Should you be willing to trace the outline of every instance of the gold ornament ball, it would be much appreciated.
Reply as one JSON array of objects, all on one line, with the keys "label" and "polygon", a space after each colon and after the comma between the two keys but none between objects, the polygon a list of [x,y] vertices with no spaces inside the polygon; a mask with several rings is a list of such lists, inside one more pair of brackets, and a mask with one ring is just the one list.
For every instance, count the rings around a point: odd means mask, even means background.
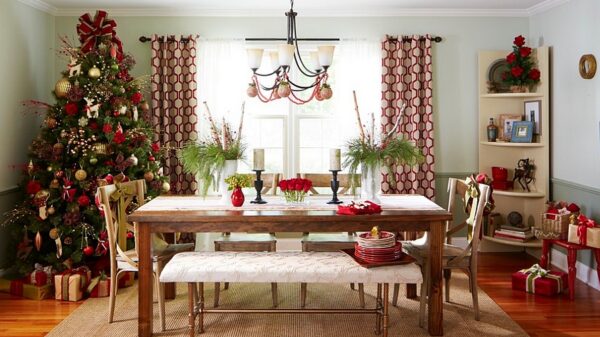
[{"label": "gold ornament ball", "polygon": [[164,182],[162,185],[162,191],[165,192],[165,193],[170,191],[170,184],[168,182]]},{"label": "gold ornament ball", "polygon": [[143,112],[148,112],[150,110],[150,106],[148,102],[145,101],[141,103],[140,108],[141,108]]},{"label": "gold ornament ball", "polygon": [[50,188],[56,189],[59,188],[60,184],[59,180],[57,179],[53,179],[50,184]]},{"label": "gold ornament ball", "polygon": [[65,98],[67,95],[72,86],[70,82],[66,78],[62,78],[56,83],[55,88],[55,93],[58,98]]},{"label": "gold ornament ball", "polygon": [[75,172],[75,177],[78,181],[82,181],[86,179],[87,177],[87,172],[85,170],[81,169],[80,169]]},{"label": "gold ornament ball", "polygon": [[52,129],[56,127],[58,123],[56,119],[51,117],[48,117],[45,122],[47,127]]},{"label": "gold ornament ball", "polygon": [[153,172],[149,171],[148,171],[144,173],[144,180],[145,178],[146,182],[150,182],[153,181],[154,177],[154,176]]},{"label": "gold ornament ball", "polygon": [[54,214],[56,210],[55,210],[54,206],[50,206],[47,210],[47,212],[49,215],[53,215]]},{"label": "gold ornament ball", "polygon": [[53,169],[52,166],[48,166],[47,169],[48,172],[52,172]]},{"label": "gold ornament ball", "polygon": [[101,76],[101,72],[100,69],[94,66],[88,70],[88,77],[93,78],[91,79],[96,79],[100,77]]},{"label": "gold ornament ball", "polygon": [[54,228],[49,231],[49,236],[52,240],[56,240],[59,236],[58,234],[58,230],[55,228]]}]

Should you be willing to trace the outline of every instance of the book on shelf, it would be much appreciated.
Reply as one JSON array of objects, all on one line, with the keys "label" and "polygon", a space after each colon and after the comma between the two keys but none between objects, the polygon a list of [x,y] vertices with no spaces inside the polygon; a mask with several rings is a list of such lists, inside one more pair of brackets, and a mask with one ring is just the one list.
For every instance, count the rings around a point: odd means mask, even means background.
[{"label": "book on shelf", "polygon": [[533,237],[534,236],[528,237],[520,237],[498,233],[498,231],[496,231],[495,235],[494,233],[494,238],[496,238],[513,241],[520,242],[526,242],[532,239]]},{"label": "book on shelf", "polygon": [[521,232],[526,232],[531,230],[531,227],[520,227],[508,225],[501,225],[500,228],[506,230],[516,231]]},{"label": "book on shelf", "polygon": [[500,228],[502,229],[496,229],[495,233],[499,233],[501,234],[513,236],[521,238],[533,237],[533,233],[531,230],[523,232],[508,230]]}]

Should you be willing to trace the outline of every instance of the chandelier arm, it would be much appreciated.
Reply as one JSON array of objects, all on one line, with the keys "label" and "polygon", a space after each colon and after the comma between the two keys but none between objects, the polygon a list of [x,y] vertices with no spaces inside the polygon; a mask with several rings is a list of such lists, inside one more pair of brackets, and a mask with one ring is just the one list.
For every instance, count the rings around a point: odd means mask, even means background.
[{"label": "chandelier arm", "polygon": [[281,68],[281,66],[280,66],[272,72],[267,74],[268,73],[263,74],[256,72],[253,74],[259,76],[264,77],[273,76],[271,75],[278,74],[280,72]]},{"label": "chandelier arm", "polygon": [[288,79],[288,83],[293,86],[297,88],[301,89],[303,90],[295,90],[298,91],[302,91],[315,87],[320,81],[320,79],[317,79],[315,82],[308,86],[303,86],[295,83]]},{"label": "chandelier arm", "polygon": [[[300,54],[299,46],[297,40],[298,40],[297,35],[297,31],[295,28],[296,27],[295,16],[292,20],[294,28],[293,32],[293,39],[296,50],[296,52],[294,55],[294,59],[296,64],[298,68],[305,76],[314,77],[319,75],[319,73],[317,72],[311,71],[304,63]],[[296,57],[297,54],[297,59]]]}]

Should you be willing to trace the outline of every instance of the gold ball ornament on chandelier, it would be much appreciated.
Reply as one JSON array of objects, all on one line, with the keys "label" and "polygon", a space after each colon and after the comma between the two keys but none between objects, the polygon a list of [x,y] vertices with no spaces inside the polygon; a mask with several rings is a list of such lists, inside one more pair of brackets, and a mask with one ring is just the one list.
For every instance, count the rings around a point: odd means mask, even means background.
[{"label": "gold ball ornament on chandelier", "polygon": [[144,177],[145,181],[149,183],[150,182],[154,180],[154,173],[150,171],[148,171],[144,173]]},{"label": "gold ball ornament on chandelier", "polygon": [[288,82],[283,81],[283,82],[280,83],[277,89],[277,92],[278,96],[285,98],[287,98],[291,93],[291,88]]},{"label": "gold ball ornament on chandelier", "polygon": [[256,97],[258,94],[258,90],[255,84],[253,83],[249,83],[249,85],[247,89],[247,95],[252,98]]},{"label": "gold ball ornament on chandelier", "polygon": [[87,177],[87,172],[85,170],[81,169],[80,169],[75,172],[75,177],[78,181],[82,181],[86,179]]},{"label": "gold ball ornament on chandelier", "polygon": [[94,66],[88,70],[88,77],[93,78],[91,79],[96,79],[100,77],[101,76],[101,72],[100,69],[95,66]]},{"label": "gold ball ornament on chandelier", "polygon": [[67,95],[72,86],[72,85],[67,78],[61,78],[55,85],[55,95],[59,98],[63,98],[67,97]]}]

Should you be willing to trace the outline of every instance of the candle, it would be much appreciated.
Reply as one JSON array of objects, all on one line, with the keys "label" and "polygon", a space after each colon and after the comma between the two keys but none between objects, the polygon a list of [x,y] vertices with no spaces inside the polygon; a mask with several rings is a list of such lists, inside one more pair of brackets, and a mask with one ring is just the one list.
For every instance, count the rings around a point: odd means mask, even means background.
[{"label": "candle", "polygon": [[341,169],[341,149],[330,149],[330,170],[340,171]]},{"label": "candle", "polygon": [[258,148],[253,150],[253,170],[264,170],[264,149],[260,149]]}]

